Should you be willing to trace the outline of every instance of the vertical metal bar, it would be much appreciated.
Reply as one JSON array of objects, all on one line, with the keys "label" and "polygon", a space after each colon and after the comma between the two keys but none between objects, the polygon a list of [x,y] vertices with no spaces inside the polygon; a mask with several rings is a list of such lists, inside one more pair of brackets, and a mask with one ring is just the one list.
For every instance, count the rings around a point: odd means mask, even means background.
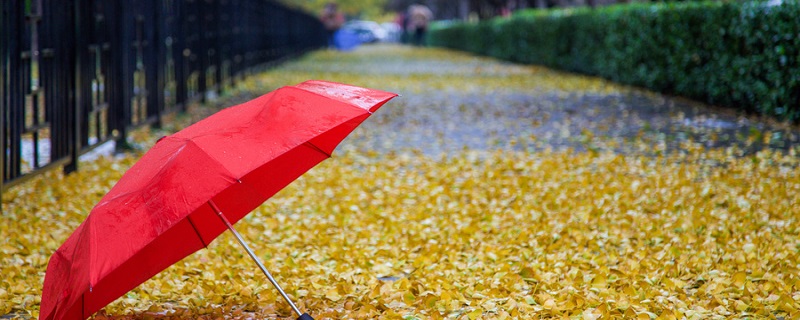
[{"label": "vertical metal bar", "polygon": [[238,232],[234,229],[232,225],[226,217],[211,199],[208,203],[226,226],[231,231],[238,241],[244,248],[248,254],[255,262],[268,279],[279,292],[282,296],[289,304],[296,314],[301,317],[303,314],[287,295],[281,287],[263,265],[260,260],[250,248]]},{"label": "vertical metal bar", "polygon": [[111,107],[118,108],[117,127],[118,132],[117,143],[117,150],[122,151],[131,149],[127,141],[128,130],[133,118],[132,101],[134,97],[133,87],[135,67],[136,67],[135,54],[132,47],[135,30],[135,2],[118,0],[113,3],[115,3],[115,9],[114,16],[121,18],[115,23],[119,23],[117,38],[117,59],[120,72],[114,84],[119,91],[117,100],[119,104]]},{"label": "vertical metal bar", "polygon": [[[97,21],[97,15],[92,24],[93,40],[97,47],[97,54],[95,58],[91,74],[86,75],[90,78],[97,78],[98,87],[97,96],[93,99],[102,107],[96,108],[93,102],[91,106],[93,112],[97,111],[94,116],[97,121],[97,128],[96,137],[104,139],[113,138],[114,131],[118,126],[117,111],[119,107],[116,103],[115,96],[121,95],[121,79],[121,74],[114,72],[121,72],[117,58],[117,53],[120,45],[117,41],[119,37],[119,20],[116,12],[117,8],[112,1],[102,0],[92,0],[92,12],[100,15],[101,21]],[[96,5],[100,5],[99,12],[94,12]],[[83,119],[88,122],[88,117]]]},{"label": "vertical metal bar", "polygon": [[[65,90],[71,92],[69,103],[67,108],[70,112],[66,115],[64,121],[66,124],[65,135],[69,142],[64,151],[70,158],[70,164],[64,168],[66,173],[77,171],[81,145],[80,140],[79,120],[81,116],[81,110],[79,102],[82,97],[81,87],[78,85],[80,70],[77,62],[79,62],[80,38],[86,37],[74,32],[70,35],[70,39],[64,43],[63,47],[64,53],[70,55],[62,60],[67,64],[71,64],[70,72],[64,75],[64,79],[70,81]],[[71,1],[71,15],[63,18],[71,24],[70,30],[78,30],[78,25],[80,21],[77,13],[80,8],[78,1]]]},{"label": "vertical metal bar", "polygon": [[72,18],[74,29],[74,33],[72,36],[71,47],[67,48],[71,53],[71,58],[74,62],[74,67],[72,74],[72,83],[69,89],[74,94],[69,104],[72,111],[72,119],[65,119],[65,121],[72,121],[71,136],[69,148],[70,163],[64,169],[65,173],[75,172],[78,168],[78,163],[82,145],[82,134],[81,125],[85,95],[84,87],[86,86],[84,77],[85,71],[84,50],[86,50],[85,44],[85,40],[88,35],[84,30],[86,22],[83,20],[85,7],[82,0],[73,0],[73,7]]},{"label": "vertical metal bar", "polygon": [[[42,73],[43,65],[41,59],[41,49],[39,45],[40,33],[39,25],[41,21],[41,0],[33,0],[31,10],[27,15],[29,20],[31,33],[30,36],[30,64],[28,65],[30,77],[30,82],[25,81],[26,91],[30,93],[31,106],[30,110],[32,114],[30,115],[23,113],[23,118],[32,117],[32,125],[35,129],[39,124],[39,110],[42,106],[39,103],[42,90]],[[33,171],[39,168],[39,143],[38,128],[33,131],[32,145],[33,157],[31,163]],[[28,131],[27,125],[27,121],[24,120],[24,131]],[[23,111],[29,111],[26,107]]]},{"label": "vertical metal bar", "polygon": [[149,88],[149,108],[152,108],[156,119],[153,126],[157,128],[161,127],[162,117],[166,109],[164,97],[164,90],[166,86],[164,79],[164,72],[166,64],[165,56],[163,28],[164,24],[164,19],[162,11],[162,1],[151,1],[149,4],[151,13],[147,15],[151,30],[149,39],[150,45],[150,63],[152,66],[149,72],[152,73],[148,76]]},{"label": "vertical metal bar", "polygon": [[197,46],[199,32],[196,31],[200,26],[198,19],[198,5],[199,0],[184,0],[183,5],[184,14],[182,16],[182,32],[184,39],[182,55],[184,63],[184,73],[181,81],[184,85],[186,101],[196,98],[197,93],[197,88],[195,72],[197,72],[198,58],[199,54]]},{"label": "vertical metal bar", "polygon": [[197,18],[200,25],[197,26],[198,30],[196,46],[199,65],[197,86],[200,96],[200,101],[204,103],[206,102],[207,84],[207,71],[209,67],[208,59],[209,59],[207,35],[208,31],[206,18],[207,4],[207,0],[198,0],[197,7]]},{"label": "vertical metal bar", "polygon": [[160,126],[161,118],[163,111],[163,74],[162,69],[163,60],[161,56],[163,42],[160,38],[159,31],[161,22],[161,18],[159,14],[160,1],[147,0],[143,9],[143,38],[146,42],[145,53],[145,84],[147,112],[147,116],[148,122],[155,120],[154,126]]},{"label": "vertical metal bar", "polygon": [[216,91],[218,95],[222,93],[224,88],[224,74],[223,64],[225,58],[223,48],[225,39],[223,38],[224,34],[222,25],[222,21],[227,13],[223,11],[222,0],[217,0],[213,2],[213,22],[212,27],[214,31],[213,40],[213,51],[214,53],[212,63],[215,64],[215,81]]},{"label": "vertical metal bar", "polygon": [[175,96],[176,104],[180,105],[180,110],[186,110],[187,100],[187,86],[186,79],[188,58],[183,54],[187,50],[186,39],[186,33],[184,25],[186,18],[186,6],[182,0],[176,0],[173,6],[173,13],[175,17],[174,30],[173,54],[175,70],[176,91]]},{"label": "vertical metal bar", "polygon": [[175,18],[173,9],[174,5],[174,1],[168,0],[159,2],[157,20],[159,24],[158,34],[157,38],[159,42],[159,59],[160,63],[159,80],[159,93],[160,99],[166,112],[176,112],[176,97],[174,76],[175,72],[175,60],[173,56],[175,42],[174,25]]},{"label": "vertical metal bar", "polygon": [[[56,17],[49,15],[53,11],[58,11],[64,15],[68,14],[64,7],[64,1],[56,3],[50,3],[45,7],[41,8],[40,12],[43,16],[41,33],[42,37],[40,41],[42,50],[42,57],[41,70],[42,70],[40,87],[44,88],[42,95],[44,98],[44,102],[40,107],[38,118],[43,108],[44,116],[44,123],[39,123],[49,127],[50,133],[50,137],[41,137],[50,140],[51,146],[50,148],[49,163],[60,159],[60,150],[63,145],[63,136],[59,129],[62,129],[60,119],[60,115],[64,112],[63,107],[63,100],[69,99],[68,92],[62,92],[63,79],[61,79],[62,71],[66,66],[63,66],[57,61],[64,56],[58,45],[60,40],[55,37],[51,31],[58,25],[64,25],[61,16]],[[59,102],[55,97],[60,94],[64,94]]]},{"label": "vertical metal bar", "polygon": [[[124,64],[126,64],[124,51],[127,47],[124,42],[128,39],[124,36],[125,14],[122,5],[122,0],[110,0],[103,3],[104,9],[106,28],[111,31],[107,33],[110,46],[110,58],[109,69],[107,70],[108,84],[109,107],[108,112],[109,133],[117,132],[118,136],[115,137],[117,145],[117,150],[124,149],[120,143],[124,143],[125,135],[123,131],[125,126],[125,113],[124,109],[129,105],[129,98],[124,89],[126,81],[123,80],[126,77]],[[124,100],[128,100],[127,104]]]},{"label": "vertical metal bar", "polygon": [[236,15],[235,9],[236,1],[234,0],[226,1],[226,5],[224,9],[225,19],[221,25],[221,29],[226,31],[224,42],[225,50],[224,58],[227,64],[227,68],[225,76],[227,78],[226,83],[232,88],[236,85],[235,72],[235,48],[237,44],[236,41],[238,26],[234,18]]},{"label": "vertical metal bar", "polygon": [[[68,18],[70,14],[70,1],[51,2],[46,8],[45,18],[47,38],[47,45],[52,53],[49,57],[45,56],[49,61],[48,74],[52,79],[50,84],[51,90],[45,89],[46,101],[45,120],[49,122],[51,138],[50,163],[62,160],[67,154],[63,151],[67,145],[71,134],[65,129],[69,125],[64,122],[67,114],[71,114],[70,108],[72,97],[72,91],[66,89],[70,82],[65,75],[72,74],[70,69],[74,66],[73,61],[65,60],[71,56],[64,49],[64,42],[70,40],[72,34],[68,33],[61,37],[56,36],[54,30],[60,27],[65,27],[65,30],[73,30]],[[58,11],[59,15],[51,14]]]},{"label": "vertical metal bar", "polygon": [[132,99],[129,123],[129,127],[136,127],[145,121],[147,117],[146,93],[146,75],[147,67],[145,66],[146,62],[144,51],[145,42],[144,37],[145,27],[142,14],[142,4],[144,0],[132,1],[134,8],[131,14],[132,24],[132,37],[131,45],[133,49],[131,71],[131,79],[132,88],[131,95]]},{"label": "vertical metal bar", "polygon": [[25,93],[23,83],[25,79],[24,69],[22,67],[23,62],[22,56],[24,41],[24,35],[26,31],[24,19],[24,2],[21,0],[12,0],[10,6],[9,18],[11,25],[9,32],[11,34],[9,46],[9,60],[8,65],[9,77],[8,81],[9,89],[7,93],[9,96],[9,107],[6,114],[8,123],[6,142],[9,151],[6,166],[6,181],[16,179],[20,174],[21,166],[20,151],[21,134],[23,125],[21,111],[24,107],[25,99]]},{"label": "vertical metal bar", "polygon": [[[51,36],[52,46],[54,54],[53,61],[53,75],[55,79],[54,91],[48,97],[54,97],[45,103],[49,106],[48,112],[48,116],[52,125],[51,130],[51,139],[53,146],[51,149],[51,162],[58,160],[67,155],[64,151],[69,143],[70,132],[66,130],[69,126],[65,121],[68,114],[71,114],[71,105],[70,101],[73,97],[72,91],[66,88],[71,82],[66,76],[72,74],[69,69],[74,67],[74,61],[65,60],[70,57],[69,53],[64,50],[64,42],[70,40],[72,34],[68,33],[61,37]],[[55,10],[61,10],[59,15],[54,15],[53,19],[54,23],[49,26],[49,30],[54,30],[60,26],[64,26],[69,30],[73,30],[70,22],[71,14],[70,8],[71,4],[70,1],[59,1]],[[59,100],[55,97],[63,97]],[[47,32],[52,35],[53,31]]]},{"label": "vertical metal bar", "polygon": [[[9,107],[7,89],[7,87],[9,72],[7,64],[10,50],[8,42],[11,40],[10,27],[10,7],[14,1],[2,1],[0,9],[0,195],[4,190],[4,183],[6,179],[5,170],[6,164],[5,160],[7,147],[6,142],[6,133],[5,135],[7,117],[6,113]],[[2,212],[2,203],[0,200],[0,212]]]},{"label": "vertical metal bar", "polygon": [[[63,81],[61,76],[65,67],[58,60],[64,57],[59,46],[60,41],[51,31],[57,26],[67,26],[62,17],[69,14],[65,5],[65,1],[49,3],[39,10],[43,17],[41,33],[42,37],[40,41],[42,49],[42,83],[44,102],[41,107],[44,111],[44,125],[49,126],[50,134],[49,138],[45,136],[41,138],[49,139],[51,144],[48,164],[60,159],[60,150],[63,146],[63,135],[61,123],[61,116],[65,110],[62,108],[65,100],[69,99],[69,92],[62,91]],[[50,15],[53,11],[60,12],[59,16]],[[60,95],[62,101],[58,101],[55,97]]]},{"label": "vertical metal bar", "polygon": [[242,81],[241,75],[242,49],[243,41],[242,36],[244,21],[246,21],[245,14],[239,14],[242,10],[240,0],[234,0],[231,6],[230,11],[231,17],[237,17],[231,21],[233,28],[233,33],[230,40],[231,42],[231,52],[230,57],[232,62],[231,69],[231,73],[236,79],[232,81],[232,85],[239,81]]}]

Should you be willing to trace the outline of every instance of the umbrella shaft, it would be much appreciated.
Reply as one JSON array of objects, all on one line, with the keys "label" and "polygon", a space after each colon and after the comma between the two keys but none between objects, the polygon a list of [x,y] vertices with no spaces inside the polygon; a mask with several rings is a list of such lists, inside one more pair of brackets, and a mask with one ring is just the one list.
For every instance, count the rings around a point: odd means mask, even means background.
[{"label": "umbrella shaft", "polygon": [[282,296],[289,304],[295,313],[300,317],[302,314],[296,305],[292,301],[272,276],[241,236],[234,228],[225,216],[213,202],[208,202],[227,227],[233,234],[237,240],[244,248],[248,254],[255,262],[268,279],[279,292]]}]

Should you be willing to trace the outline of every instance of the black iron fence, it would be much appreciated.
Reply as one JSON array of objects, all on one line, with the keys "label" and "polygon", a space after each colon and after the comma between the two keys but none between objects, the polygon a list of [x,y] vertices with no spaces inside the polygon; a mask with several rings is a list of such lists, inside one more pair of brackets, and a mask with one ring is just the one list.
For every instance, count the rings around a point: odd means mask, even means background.
[{"label": "black iron fence", "polygon": [[268,0],[2,0],[0,15],[0,105],[2,109],[0,125],[0,190],[50,168],[64,167],[67,172],[76,170],[79,156],[112,139],[124,143],[127,131],[138,126],[160,123],[161,115],[181,110],[190,101],[204,99],[209,92],[219,92],[232,85],[250,68],[325,45],[326,41],[323,27],[315,17]]}]

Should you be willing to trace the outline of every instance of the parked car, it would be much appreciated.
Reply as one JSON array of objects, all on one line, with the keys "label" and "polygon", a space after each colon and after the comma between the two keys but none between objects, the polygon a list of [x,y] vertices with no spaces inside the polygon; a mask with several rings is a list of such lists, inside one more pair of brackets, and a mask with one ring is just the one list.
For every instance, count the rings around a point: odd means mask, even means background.
[{"label": "parked car", "polygon": [[402,36],[403,30],[401,26],[394,22],[385,22],[380,25],[386,32],[388,37],[383,41],[392,42],[400,42]]},{"label": "parked car", "polygon": [[385,41],[388,36],[387,32],[376,22],[363,20],[352,20],[345,23],[342,28],[344,30],[350,31],[356,34],[361,43],[371,43]]}]

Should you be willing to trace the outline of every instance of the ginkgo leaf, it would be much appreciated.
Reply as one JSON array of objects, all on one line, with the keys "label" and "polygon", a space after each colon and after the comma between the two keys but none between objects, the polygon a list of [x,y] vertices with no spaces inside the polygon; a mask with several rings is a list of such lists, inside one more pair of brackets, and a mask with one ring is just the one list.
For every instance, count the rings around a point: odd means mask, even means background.
[{"label": "ginkgo leaf", "polygon": [[[627,88],[595,78],[566,74],[533,66],[519,66],[438,49],[375,46],[347,53],[317,52],[245,80],[236,91],[207,106],[194,105],[160,129],[142,129],[131,133],[137,152],[81,163],[79,171],[66,176],[54,171],[3,192],[3,215],[0,225],[0,305],[0,316],[38,317],[42,280],[48,258],[116,181],[158,137],[181,128],[222,107],[277,88],[310,79],[323,79],[399,92],[403,95],[377,112],[340,145],[332,157],[302,176],[235,225],[302,309],[320,319],[523,319],[629,319],[798,318],[800,307],[798,280],[800,212],[800,163],[795,145],[783,150],[755,149],[763,139],[721,147],[688,137],[710,137],[717,128],[675,129],[696,122],[678,111],[647,127],[633,119],[634,107],[655,98],[664,109],[668,98]],[[228,232],[204,249],[182,260],[100,311],[96,319],[296,318]]]}]

